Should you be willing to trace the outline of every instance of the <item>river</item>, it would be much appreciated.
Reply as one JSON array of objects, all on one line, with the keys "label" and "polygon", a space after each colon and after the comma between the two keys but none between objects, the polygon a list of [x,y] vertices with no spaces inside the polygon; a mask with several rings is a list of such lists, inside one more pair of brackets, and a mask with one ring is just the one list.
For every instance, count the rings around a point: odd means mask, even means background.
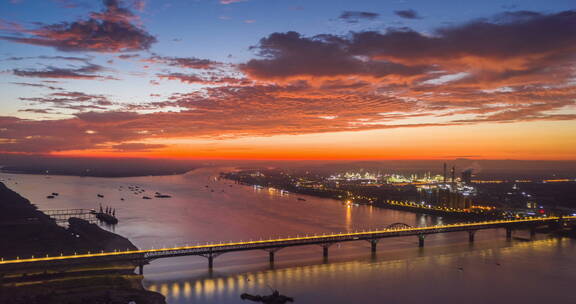
[{"label": "river", "polygon": [[[489,230],[476,233],[476,243],[469,245],[466,233],[440,234],[426,237],[426,248],[418,249],[416,237],[382,239],[375,256],[370,254],[370,243],[354,242],[331,246],[329,260],[323,260],[321,246],[286,248],[277,252],[273,268],[268,262],[268,254],[263,251],[227,253],[216,258],[214,271],[208,271],[206,258],[193,256],[157,260],[145,267],[145,287],[166,295],[168,303],[241,303],[240,293],[269,294],[272,287],[296,299],[296,303],[345,303],[362,302],[409,303],[434,302],[500,303],[504,298],[525,303],[539,303],[546,301],[576,302],[576,295],[570,287],[576,279],[576,241],[569,239],[558,239],[540,234],[536,241],[526,242],[527,232],[521,230],[514,241],[507,243],[502,230]],[[394,223],[404,223],[414,226],[442,224],[443,218],[366,206],[348,207],[335,200],[312,197],[269,189],[259,189],[216,178],[220,172],[231,168],[201,168],[182,175],[122,178],[107,178],[29,175],[0,173],[0,178],[11,188],[30,200],[42,210],[70,208],[96,208],[100,205],[114,207],[121,222],[110,230],[128,238],[141,249],[219,241],[259,239],[272,237],[381,228]],[[146,192],[136,194],[129,190],[129,186],[137,186]],[[155,192],[171,195],[171,198],[154,198]],[[45,197],[53,192],[60,193],[54,200]]]}]

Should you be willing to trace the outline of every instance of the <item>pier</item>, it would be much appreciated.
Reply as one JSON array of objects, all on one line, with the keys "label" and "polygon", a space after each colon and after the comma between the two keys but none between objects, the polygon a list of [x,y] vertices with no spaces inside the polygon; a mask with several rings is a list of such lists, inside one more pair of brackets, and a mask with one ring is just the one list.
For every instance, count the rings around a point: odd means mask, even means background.
[{"label": "pier", "polygon": [[57,224],[61,225],[65,225],[68,223],[68,219],[72,217],[78,218],[87,221],[91,223],[96,223],[97,221],[96,214],[95,216],[94,210],[86,209],[52,209],[48,210],[40,210],[54,220]]}]

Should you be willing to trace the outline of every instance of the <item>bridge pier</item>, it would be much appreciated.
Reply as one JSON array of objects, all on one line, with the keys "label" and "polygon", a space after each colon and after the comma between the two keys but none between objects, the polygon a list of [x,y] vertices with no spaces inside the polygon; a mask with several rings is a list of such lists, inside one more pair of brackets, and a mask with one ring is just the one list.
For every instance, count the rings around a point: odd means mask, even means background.
[{"label": "bridge pier", "polygon": [[512,230],[513,232],[512,228],[508,227],[506,229],[506,239],[507,241],[511,241],[512,237]]},{"label": "bridge pier", "polygon": [[199,255],[202,256],[208,259],[208,266],[209,270],[212,270],[214,263],[214,258],[218,256],[223,253],[213,253],[211,248],[210,250],[207,254],[203,254]]},{"label": "bridge pier", "polygon": [[265,249],[269,254],[269,261],[271,265],[273,265],[275,261],[275,252],[283,248],[281,247],[279,248],[275,248]]},{"label": "bridge pier", "polygon": [[468,230],[469,238],[469,243],[473,243],[475,239],[475,236],[476,230],[470,230],[469,232]]},{"label": "bridge pier", "polygon": [[418,235],[419,243],[419,247],[422,248],[424,247],[424,242],[425,236],[424,234],[420,234]]},{"label": "bridge pier", "polygon": [[533,240],[535,239],[536,235],[536,226],[535,228],[534,226],[530,228],[530,239]]},{"label": "bridge pier", "polygon": [[323,249],[323,258],[324,262],[327,262],[328,260],[328,248],[334,243],[323,243],[325,244],[321,244],[321,245]]},{"label": "bridge pier", "polygon": [[374,240],[370,240],[371,246],[371,251],[373,254],[376,253],[377,249],[377,245],[378,241],[377,239],[372,239]]},{"label": "bridge pier", "polygon": [[143,269],[144,265],[143,264],[139,264],[138,266],[139,270],[139,275],[143,275]]}]

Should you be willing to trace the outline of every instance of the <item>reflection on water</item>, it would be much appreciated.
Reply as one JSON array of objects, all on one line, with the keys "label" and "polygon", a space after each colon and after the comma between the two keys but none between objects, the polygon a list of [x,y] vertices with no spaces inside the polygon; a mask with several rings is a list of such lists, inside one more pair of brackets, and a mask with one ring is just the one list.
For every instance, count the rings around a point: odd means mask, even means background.
[{"label": "reflection on water", "polygon": [[[299,303],[321,303],[314,300],[328,303],[351,303],[359,299],[370,302],[373,296],[391,299],[403,299],[400,303],[420,303],[423,298],[430,302],[447,299],[447,294],[430,288],[440,286],[450,293],[451,299],[475,303],[498,302],[501,296],[513,296],[520,303],[535,303],[544,299],[576,299],[563,285],[568,285],[576,276],[572,271],[576,265],[573,257],[576,251],[572,240],[551,238],[528,242],[508,243],[504,241],[488,242],[476,246],[460,245],[421,250],[415,249],[381,253],[382,257],[376,257],[323,264],[295,265],[274,269],[227,274],[206,274],[191,278],[185,278],[174,281],[148,281],[147,289],[165,294],[169,303],[236,303],[240,294],[244,292],[267,294],[271,288],[278,289],[290,296],[294,296]],[[487,294],[470,299],[468,292],[477,292],[484,288],[491,288]],[[546,292],[540,295],[529,292],[532,288],[546,288]],[[414,294],[414,290],[428,290],[427,294]],[[557,259],[539,260],[550,255]],[[553,270],[554,276],[546,276]]]},{"label": "reflection on water", "polygon": [[[474,247],[467,244],[467,233],[428,235],[424,250],[417,249],[417,238],[411,237],[386,239],[379,242],[376,258],[371,256],[368,242],[352,242],[330,247],[329,263],[323,264],[320,246],[286,248],[277,252],[274,269],[270,269],[267,252],[259,251],[227,253],[215,259],[215,269],[211,275],[207,270],[207,260],[202,257],[182,257],[156,260],[145,267],[145,286],[165,295],[170,303],[238,303],[240,293],[270,294],[269,286],[278,289],[284,294],[295,298],[298,303],[335,303],[374,302],[374,298],[390,303],[419,303],[423,300],[476,303],[501,302],[498,297],[511,295],[525,303],[535,303],[543,297],[526,292],[545,289],[549,299],[576,300],[567,285],[576,279],[576,247],[572,240],[541,240],[534,242],[506,242],[503,231],[490,230],[477,232]],[[367,206],[346,206],[338,201],[293,194],[274,189],[243,186],[230,181],[214,179],[222,169],[208,168],[177,176],[122,178],[105,178],[23,175],[12,175],[7,185],[28,198],[42,209],[97,208],[99,204],[113,206],[120,221],[115,230],[141,248],[147,248],[200,243],[361,230],[380,227],[399,222],[415,226],[442,224],[446,219],[395,210],[389,210]],[[53,192],[61,193],[57,199],[47,200],[46,194]],[[145,190],[139,194],[127,190],[134,185]],[[155,192],[172,195],[165,199],[154,198]],[[149,200],[141,199],[145,195],[153,198]],[[306,197],[304,202],[296,197]]]},{"label": "reflection on water", "polygon": [[[352,208],[351,206],[347,206],[345,210],[346,210],[346,214],[345,221],[346,231],[351,231],[352,229]],[[369,212],[371,212],[371,209],[369,209]]]},{"label": "reflection on water", "polygon": [[177,300],[181,297],[188,300],[193,299],[198,300],[226,296],[234,297],[248,290],[265,290],[270,286],[280,286],[293,284],[297,282],[304,283],[315,275],[320,273],[335,272],[353,272],[361,270],[362,264],[356,260],[352,262],[321,264],[305,266],[297,266],[290,268],[238,274],[222,277],[217,277],[213,278],[209,277],[195,280],[189,280],[166,283],[151,283],[147,288],[152,291],[156,291],[168,296],[171,300]]}]

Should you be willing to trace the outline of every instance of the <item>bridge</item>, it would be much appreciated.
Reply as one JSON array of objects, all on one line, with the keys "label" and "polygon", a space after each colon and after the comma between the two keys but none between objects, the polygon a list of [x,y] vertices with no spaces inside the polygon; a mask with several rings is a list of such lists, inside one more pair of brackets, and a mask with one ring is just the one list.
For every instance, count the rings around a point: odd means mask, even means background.
[{"label": "bridge", "polygon": [[264,250],[268,252],[270,263],[274,262],[275,252],[283,248],[289,247],[311,245],[318,245],[322,247],[324,259],[328,257],[328,250],[331,245],[342,242],[359,241],[370,241],[372,253],[376,252],[378,242],[384,238],[416,236],[420,247],[424,247],[425,237],[431,234],[455,232],[467,232],[469,236],[469,242],[474,242],[474,236],[477,230],[505,228],[507,240],[511,240],[513,230],[520,229],[529,229],[533,238],[537,227],[544,225],[558,229],[576,224],[576,216],[567,216],[565,217],[530,218],[509,220],[500,220],[419,227],[413,227],[400,223],[393,224],[383,229],[358,232],[321,234],[300,236],[275,239],[246,241],[223,243],[210,243],[199,245],[152,249],[105,252],[28,258],[22,259],[0,260],[0,272],[31,269],[48,269],[54,267],[69,267],[73,265],[83,265],[103,263],[131,263],[139,268],[139,273],[143,274],[143,266],[156,259],[191,255],[202,256],[208,259],[208,267],[212,270],[214,258],[225,253],[238,251],[257,250]]}]

